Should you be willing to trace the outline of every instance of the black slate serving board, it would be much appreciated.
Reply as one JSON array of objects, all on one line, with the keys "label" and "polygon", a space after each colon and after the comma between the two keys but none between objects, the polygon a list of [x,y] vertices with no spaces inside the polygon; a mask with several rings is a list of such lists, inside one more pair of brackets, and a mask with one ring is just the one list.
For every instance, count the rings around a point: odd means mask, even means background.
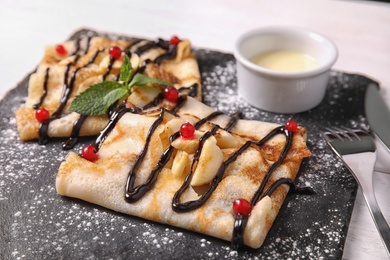
[{"label": "black slate serving board", "polygon": [[[230,54],[204,49],[194,49],[199,62],[204,88],[203,99],[205,103],[228,114],[241,111],[246,119],[254,119],[284,124],[290,117],[308,129],[308,145],[314,156],[304,160],[297,183],[301,186],[311,186],[315,191],[315,195],[299,195],[289,194],[263,246],[259,250],[248,249],[238,252],[232,250],[228,242],[169,226],[151,222],[117,213],[82,201],[59,196],[55,190],[55,176],[58,168],[67,153],[61,149],[62,140],[53,141],[43,147],[34,142],[21,142],[18,138],[14,115],[17,108],[22,106],[27,95],[28,77],[22,80],[16,88],[10,91],[0,103],[0,259],[199,259],[284,259],[289,258],[338,259],[342,257],[343,248],[357,190],[357,184],[349,172],[327,147],[319,132],[323,127],[333,125],[367,129],[368,125],[364,115],[363,106],[365,89],[372,80],[362,76],[333,71],[324,100],[318,107],[304,113],[283,115],[265,112],[252,107],[237,96],[236,65],[234,57]],[[71,39],[87,35],[106,35],[85,29],[75,33]],[[87,138],[81,141],[73,150],[79,151],[83,144],[90,143],[92,139]],[[123,37],[116,35],[108,35],[112,37]]]}]

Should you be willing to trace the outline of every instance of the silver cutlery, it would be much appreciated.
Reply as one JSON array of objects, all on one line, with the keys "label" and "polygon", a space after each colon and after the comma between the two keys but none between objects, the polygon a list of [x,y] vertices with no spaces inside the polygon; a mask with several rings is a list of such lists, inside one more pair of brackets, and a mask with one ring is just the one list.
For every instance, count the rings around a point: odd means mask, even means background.
[{"label": "silver cutlery", "polygon": [[373,139],[367,132],[360,130],[354,130],[346,128],[328,128],[321,133],[324,138],[333,151],[344,163],[354,176],[360,186],[367,205],[373,219],[384,243],[388,254],[390,257],[390,229],[379,207],[375,197],[373,182],[373,176],[374,166],[376,159],[376,147]]},{"label": "silver cutlery", "polygon": [[390,111],[380,92],[378,84],[373,83],[368,85],[365,94],[365,102],[364,104],[366,117],[369,124],[372,130],[376,135],[377,139],[381,141],[381,145],[385,145],[388,151],[390,152],[390,137],[389,133],[390,125]]}]

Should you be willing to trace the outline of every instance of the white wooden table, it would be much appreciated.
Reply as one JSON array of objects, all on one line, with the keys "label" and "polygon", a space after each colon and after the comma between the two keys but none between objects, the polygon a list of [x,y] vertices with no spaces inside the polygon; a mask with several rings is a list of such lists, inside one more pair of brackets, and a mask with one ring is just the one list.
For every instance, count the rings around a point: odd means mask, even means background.
[{"label": "white wooden table", "polygon": [[[243,31],[257,27],[271,25],[296,25],[310,28],[326,35],[334,41],[339,50],[339,58],[334,68],[342,71],[367,75],[381,83],[383,96],[390,106],[390,4],[366,1],[270,0],[219,0],[213,1],[147,0],[143,1],[129,0],[100,1],[96,0],[59,0],[55,1],[45,0],[26,1],[0,0],[0,97],[13,87],[31,71],[42,57],[45,45],[61,42],[79,28],[86,27],[98,30],[151,38],[158,37],[169,37],[174,34],[191,39],[193,46],[232,52],[235,40]],[[359,191],[351,221],[344,252],[343,259],[388,259],[385,250],[362,197]],[[378,201],[386,218],[390,223],[390,201],[389,196],[390,174],[375,173],[375,187]]]}]

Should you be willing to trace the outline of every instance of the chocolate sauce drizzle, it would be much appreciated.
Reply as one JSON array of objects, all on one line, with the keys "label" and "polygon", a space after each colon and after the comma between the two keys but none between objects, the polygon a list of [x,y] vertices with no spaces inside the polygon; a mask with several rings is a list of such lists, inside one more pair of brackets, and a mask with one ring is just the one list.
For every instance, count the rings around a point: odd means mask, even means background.
[{"label": "chocolate sauce drizzle", "polygon": [[154,64],[159,65],[160,65],[163,60],[167,60],[174,59],[176,57],[177,53],[177,45],[170,45],[169,51],[159,56],[154,60]]},{"label": "chocolate sauce drizzle", "polygon": [[[260,141],[256,142],[249,140],[243,145],[225,161],[223,162],[218,171],[216,176],[211,183],[207,191],[197,200],[192,201],[188,201],[184,203],[180,203],[180,197],[189,186],[192,176],[194,163],[191,168],[191,170],[186,179],[182,187],[178,190],[174,196],[172,206],[175,211],[179,212],[183,212],[193,210],[203,205],[208,199],[216,188],[219,183],[222,179],[227,167],[232,163],[247,149],[252,145],[256,145],[260,147],[263,144],[272,137],[284,130],[284,126],[276,128],[272,131]],[[287,153],[288,148],[291,146],[287,143],[283,152],[278,161],[271,166],[259,189],[262,190],[264,185],[266,184],[271,174],[282,161],[285,157],[284,150]],[[194,156],[194,161],[198,160],[200,155],[203,144],[203,139],[205,140],[210,136],[216,134],[216,129],[220,126],[215,126],[211,132],[207,132],[200,140],[200,144]],[[257,202],[256,197],[257,199],[259,190],[255,195],[251,202],[252,206]],[[229,126],[230,127],[234,126],[230,121]],[[201,119],[199,122],[203,123]],[[289,133],[288,130],[284,132]]]},{"label": "chocolate sauce drizzle", "polygon": [[78,119],[75,122],[73,126],[71,134],[67,141],[64,142],[62,146],[63,148],[63,150],[69,150],[73,148],[77,142],[81,128],[85,120],[87,119],[88,115],[80,115]]},{"label": "chocolate sauce drizzle", "polygon": [[167,53],[162,54],[154,59],[154,61],[149,60],[145,60],[142,66],[141,67],[141,71],[143,71],[148,63],[152,62],[156,65],[160,65],[162,61],[166,60],[170,60],[175,58],[177,54],[177,45],[173,45],[169,44],[169,42],[160,38],[153,42],[149,42],[137,48],[134,52],[138,55],[140,56],[145,52],[151,49],[156,48],[161,48],[167,51],[165,52]]},{"label": "chocolate sauce drizzle", "polygon": [[[88,63],[75,69],[72,73],[71,77],[69,77],[69,73],[72,66],[75,66],[80,58],[88,53],[90,46],[91,37],[87,37],[85,48],[80,55],[81,42],[82,38],[78,38],[75,42],[75,46],[70,56],[75,56],[74,60],[66,65],[64,75],[64,87],[59,106],[49,119],[41,123],[39,131],[39,138],[38,140],[39,144],[45,144],[49,142],[48,130],[50,122],[61,117],[63,113],[63,111],[72,92],[76,77],[79,71],[93,63],[94,63],[99,54],[105,51],[104,49],[97,50],[93,56],[90,59]],[[163,60],[174,59],[177,54],[177,47],[170,45],[168,41],[158,39],[157,41],[151,42],[150,41],[143,45],[137,48],[134,52],[139,55],[153,48],[162,48],[168,51],[160,56],[153,61],[149,60],[145,60],[142,65],[138,70],[139,72],[143,72],[148,64],[152,62],[158,66]],[[68,150],[74,147],[77,142],[81,128],[87,117],[86,115],[81,115],[74,124],[70,138],[65,142],[63,144],[63,149]],[[45,72],[44,87],[42,95],[37,103],[32,107],[37,110],[42,104],[47,95],[47,88],[50,70],[48,67]],[[123,50],[130,58],[132,54],[131,48],[139,43],[143,40],[136,40],[132,42]],[[111,72],[115,60],[111,57],[106,71],[102,77],[103,82]],[[119,74],[115,79],[117,81],[119,78]],[[156,106],[158,101],[153,101]]]},{"label": "chocolate sauce drizzle", "polygon": [[110,74],[112,68],[115,61],[116,60],[112,57],[110,57],[110,60],[106,71],[102,78],[102,81],[105,81],[106,77]]},{"label": "chocolate sauce drizzle", "polygon": [[[88,116],[86,115],[80,115],[78,119],[76,120],[72,129],[71,135],[68,140],[64,142],[62,146],[64,150],[68,150],[72,149],[77,142],[78,141],[79,133],[84,122]],[[100,53],[104,52],[104,49],[98,49],[94,54],[89,60],[88,63],[83,66],[76,69],[72,76],[71,83],[71,88],[73,88],[73,85],[78,71],[89,66],[90,65],[94,63]],[[88,50],[88,49],[89,48],[85,49]]]},{"label": "chocolate sauce drizzle", "polygon": [[142,110],[141,108],[128,108],[123,105],[120,105],[122,106],[118,106],[115,110],[113,110],[110,120],[106,126],[100,133],[100,134],[95,141],[94,146],[97,152],[99,150],[104,141],[108,135],[113,129],[118,121],[124,114],[129,113],[139,114]]},{"label": "chocolate sauce drizzle", "polygon": [[45,72],[45,76],[44,81],[43,91],[42,95],[39,100],[33,107],[34,109],[38,109],[42,104],[47,95],[47,89],[48,81],[49,77],[50,67],[48,67]]},{"label": "chocolate sauce drizzle", "polygon": [[289,185],[291,187],[290,188],[289,192],[292,193],[301,194],[310,195],[314,194],[314,190],[310,187],[300,187],[296,186],[296,185],[292,179],[288,178],[281,178],[272,184],[262,197],[262,198],[266,196],[271,196],[272,194],[280,185],[285,184]]},{"label": "chocolate sauce drizzle", "polygon": [[[59,106],[49,119],[41,123],[39,131],[39,141],[38,139],[39,144],[45,144],[49,141],[48,130],[50,122],[60,117],[68,99],[73,87],[74,79],[78,70],[78,69],[73,73],[69,83],[68,73],[69,74],[70,67],[76,64],[80,57],[78,53],[80,49],[80,43],[81,39],[80,38],[76,40],[74,49],[70,56],[75,56],[74,60],[68,63],[65,68],[64,83],[64,87]],[[44,93],[40,100],[43,102],[44,98],[47,95]],[[48,86],[47,85],[48,80],[45,78],[44,85]],[[89,39],[88,42],[89,44]]]},{"label": "chocolate sauce drizzle", "polygon": [[[129,173],[127,181],[126,186],[125,200],[130,203],[138,201],[144,194],[152,188],[154,184],[157,179],[158,174],[164,166],[168,161],[174,149],[170,147],[164,151],[158,162],[156,167],[151,172],[147,181],[143,184],[134,187],[136,177],[136,173],[138,170],[147,152],[149,145],[145,145],[143,149],[139,155],[133,167]],[[146,143],[149,144],[151,139],[152,135],[162,121],[166,111],[163,107],[157,120],[153,123],[148,132],[146,140]]]},{"label": "chocolate sauce drizzle", "polygon": [[[282,178],[272,184],[268,190],[264,191],[266,185],[271,175],[284,160],[292,144],[293,133],[286,130],[284,126],[277,127],[262,139],[256,142],[249,140],[227,159],[223,162],[208,189],[199,199],[192,201],[180,202],[181,196],[189,187],[196,163],[199,159],[204,143],[207,139],[216,134],[219,129],[227,131],[232,129],[241,115],[236,112],[224,128],[216,125],[199,139],[199,146],[195,153],[191,168],[183,184],[175,194],[172,200],[172,209],[177,212],[185,212],[197,209],[207,201],[222,179],[227,167],[239,157],[245,150],[254,145],[260,147],[275,135],[282,134],[286,136],[286,142],[282,152],[277,161],[271,165],[265,177],[250,202],[253,207],[264,196],[270,196],[280,185],[285,184],[290,186],[292,192],[304,193],[309,194],[313,192],[309,187],[297,188],[292,179]],[[171,145],[163,152],[157,164],[151,172],[146,182],[135,187],[136,174],[147,152],[153,134],[162,121],[165,113],[171,113],[175,115],[180,108],[184,105],[187,99],[187,95],[181,95],[178,100],[176,106],[169,111],[161,107],[159,116],[149,129],[144,147],[132,168],[129,172],[125,188],[125,200],[130,203],[137,201],[151,189],[156,181],[160,171],[169,160],[174,150]],[[48,128],[51,121],[60,117],[72,90],[78,72],[82,69],[93,63],[98,56],[103,50],[97,50],[87,64],[74,70],[70,78],[68,76],[70,68],[75,65],[81,56],[87,54],[90,46],[90,37],[88,37],[86,46],[83,54],[78,54],[80,47],[80,39],[76,40],[74,50],[71,55],[75,55],[74,60],[66,65],[64,79],[64,89],[59,106],[50,119],[42,123],[39,132],[39,144],[48,143],[49,138],[47,134]],[[120,118],[127,113],[139,114],[147,109],[157,106],[163,99],[163,95],[159,94],[153,101],[141,108],[128,108],[122,104],[112,110],[109,122],[97,138],[94,144],[97,152],[108,135],[113,129]],[[160,64],[163,60],[176,58],[177,52],[177,46],[171,45],[166,41],[159,39],[156,41],[147,43],[137,48],[133,53],[140,55],[152,48],[162,48],[168,52],[159,56],[154,60],[145,60],[140,68],[138,68],[138,72],[143,72],[149,63]],[[238,214],[235,217],[232,241],[232,247],[237,250],[243,243],[243,235],[249,217]],[[69,140],[63,144],[63,149],[71,149],[77,141],[81,127],[86,119],[87,115],[80,115],[74,126]],[[47,94],[47,87],[50,71],[48,67],[45,72],[44,91],[37,104],[34,105],[34,109],[40,108]],[[222,112],[216,111],[195,123],[196,130],[207,122],[223,114]],[[186,91],[188,96],[196,96],[198,92],[198,84],[179,89],[181,93]],[[103,81],[109,75],[115,60],[111,58],[107,70],[103,76]],[[130,48],[141,41],[134,41],[124,51],[129,57],[131,54]],[[181,135],[177,132],[170,136],[171,143]]]},{"label": "chocolate sauce drizzle", "polygon": [[[199,145],[194,155],[193,161],[189,172],[182,185],[172,198],[172,209],[177,213],[192,211],[202,206],[210,197],[222,179],[228,166],[236,160],[245,150],[254,145],[260,147],[276,135],[282,134],[286,137],[286,141],[282,151],[277,161],[272,164],[250,202],[253,207],[262,197],[269,196],[281,185],[284,184],[290,185],[292,191],[303,194],[309,194],[314,193],[312,189],[307,187],[301,188],[297,188],[292,179],[282,178],[272,184],[268,190],[263,192],[272,174],[282,163],[286,157],[291,146],[294,134],[286,129],[285,126],[276,127],[262,139],[258,141],[248,140],[221,164],[216,176],[212,181],[207,190],[197,200],[180,202],[181,197],[190,186],[192,176],[201,153],[205,141],[216,134],[218,130],[222,129],[226,131],[230,131],[241,117],[241,113],[236,113],[230,119],[224,128],[215,124],[211,130],[204,133],[199,141]],[[178,110],[182,107],[187,99],[185,95],[180,97],[175,108],[169,111],[164,108],[160,108],[160,113],[158,117],[149,128],[144,146],[128,174],[127,183],[126,181],[124,199],[129,203],[134,203],[143,197],[148,191],[152,189],[157,179],[160,172],[169,160],[174,150],[172,144],[163,152],[157,163],[150,173],[147,179],[144,183],[135,186],[135,182],[138,170],[147,153],[151,140],[153,134],[162,121],[165,113],[169,113],[176,114]],[[106,138],[120,118],[126,113],[140,113],[151,107],[155,106],[162,100],[160,95],[156,99],[142,108],[132,109],[123,106],[116,111],[111,118],[109,123],[105,129],[101,132],[94,145],[97,152]],[[232,243],[232,248],[239,249],[243,244],[243,234],[249,217],[238,214],[235,216]],[[206,117],[201,119],[194,125],[198,130],[202,125],[223,114],[221,111],[215,111]],[[195,84],[185,90],[191,90],[189,94],[193,95],[197,93],[197,88]],[[170,136],[170,143],[180,136],[179,131]]]},{"label": "chocolate sauce drizzle", "polygon": [[[265,192],[264,191],[266,185],[273,172],[281,165],[283,161],[286,157],[289,150],[291,146],[294,134],[290,131],[286,130],[284,126],[280,127],[276,128],[258,142],[256,143],[259,147],[269,140],[271,138],[277,134],[284,134],[286,138],[286,142],[282,151],[277,161],[272,164],[268,170],[258,189],[253,196],[250,203],[253,208],[257,202],[266,196],[270,196],[276,189],[278,187],[283,184],[288,184],[296,192],[304,194],[310,194],[314,191],[309,187],[297,188],[292,180],[287,178],[282,178],[272,184],[270,188]],[[236,214],[234,224],[232,243],[232,248],[238,250],[243,244],[244,231],[248,220],[249,215],[244,215]]]},{"label": "chocolate sauce drizzle", "polygon": [[[233,233],[231,244],[231,246],[234,250],[238,250],[242,248],[243,243],[245,227],[246,227],[249,215],[236,214],[235,217]],[[267,196],[271,196],[276,189],[283,184],[286,184],[290,186],[289,194],[290,193],[304,194],[309,195],[314,194],[314,190],[310,187],[297,187],[293,180],[289,178],[281,178],[272,184],[267,191],[262,194],[260,200]],[[257,201],[252,200],[251,205],[254,206]]]},{"label": "chocolate sauce drizzle", "polygon": [[161,48],[168,51],[170,46],[169,42],[164,40],[160,38],[159,38],[155,41],[151,41],[137,48],[134,52],[135,53],[139,56],[140,56],[145,52],[151,49],[156,48]]}]

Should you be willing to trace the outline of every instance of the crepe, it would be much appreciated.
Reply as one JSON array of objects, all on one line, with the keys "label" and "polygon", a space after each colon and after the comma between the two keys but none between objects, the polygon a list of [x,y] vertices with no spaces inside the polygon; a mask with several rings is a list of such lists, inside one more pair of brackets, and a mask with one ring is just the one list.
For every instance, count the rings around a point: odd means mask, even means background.
[{"label": "crepe", "polygon": [[[286,130],[285,126],[264,122],[239,119],[235,116],[230,117],[221,113],[190,97],[184,97],[179,104],[141,111],[123,107],[113,115],[109,124],[93,144],[98,151],[99,158],[92,163],[74,152],[70,152],[61,164],[56,177],[56,189],[60,195],[78,198],[116,211],[161,223],[183,228],[229,241],[237,248],[243,244],[253,248],[260,248],[277,215],[286,195],[296,176],[302,160],[311,154],[306,145],[306,129],[300,126],[295,133]],[[249,215],[234,212],[232,208],[233,202],[241,198],[251,201],[253,207]],[[188,121],[197,128],[192,139],[185,139],[179,136],[181,125]]]},{"label": "crepe", "polygon": [[[105,37],[85,37],[47,47],[43,58],[35,72],[30,75],[28,90],[28,96],[24,106],[16,111],[16,123],[20,138],[25,141],[39,138],[40,143],[46,143],[50,138],[63,137],[93,136],[98,134],[104,128],[108,121],[107,115],[82,117],[77,113],[69,111],[69,107],[76,96],[94,84],[104,81],[113,81],[117,80],[125,54],[129,56],[133,70],[154,78],[160,79],[170,83],[178,89],[194,88],[198,91],[193,91],[195,98],[200,100],[202,95],[200,75],[197,60],[192,52],[190,40],[183,39],[173,45],[167,41],[160,39],[155,41],[145,40],[135,40],[131,41],[110,39]],[[158,93],[148,90],[142,95],[138,95],[136,99],[129,97],[135,106],[143,106],[152,100]],[[35,110],[42,107],[51,113],[50,123],[40,124],[35,117]],[[118,46],[122,51],[122,57],[117,59],[110,57],[109,50],[111,46]],[[66,54],[56,51],[57,46],[65,48]],[[141,88],[134,87],[135,91],[145,91]]]}]

